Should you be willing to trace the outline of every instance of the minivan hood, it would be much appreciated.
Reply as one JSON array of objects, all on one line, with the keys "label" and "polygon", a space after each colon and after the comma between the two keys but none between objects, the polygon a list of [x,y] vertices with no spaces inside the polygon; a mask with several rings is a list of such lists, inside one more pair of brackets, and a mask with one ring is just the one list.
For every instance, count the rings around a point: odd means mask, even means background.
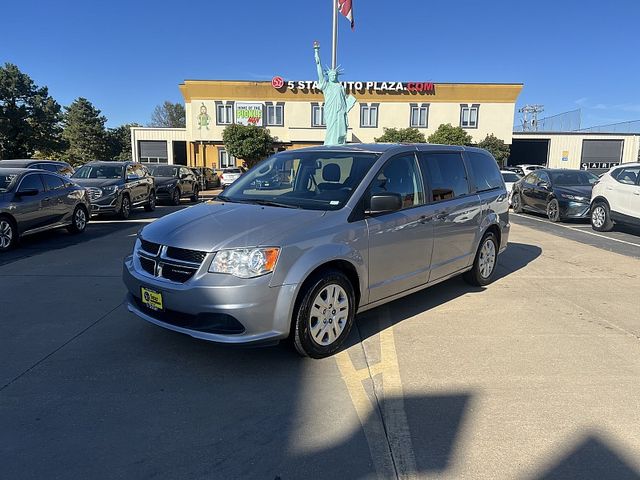
[{"label": "minivan hood", "polygon": [[562,193],[590,198],[593,186],[589,185],[587,186],[579,185],[574,186],[558,186],[554,188],[556,194]]},{"label": "minivan hood", "polygon": [[97,188],[110,186],[115,185],[119,185],[123,183],[123,179],[89,179],[75,178],[71,178],[71,180],[81,186],[86,187],[97,187]]},{"label": "minivan hood", "polygon": [[235,203],[211,201],[167,215],[144,227],[141,235],[147,241],[180,248],[204,251],[216,251],[223,248],[235,248],[272,245],[277,246],[281,245],[287,234],[293,230],[305,228],[305,225],[325,215],[325,211],[308,210]]}]

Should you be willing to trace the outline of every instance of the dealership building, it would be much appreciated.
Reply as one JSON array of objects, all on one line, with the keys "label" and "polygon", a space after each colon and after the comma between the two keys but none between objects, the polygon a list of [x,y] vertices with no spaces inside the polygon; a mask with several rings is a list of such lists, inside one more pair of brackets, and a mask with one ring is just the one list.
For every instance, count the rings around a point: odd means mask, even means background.
[{"label": "dealership building", "polygon": [[[437,83],[417,80],[409,82],[387,81],[343,81],[347,93],[356,97],[356,104],[349,113],[348,143],[373,142],[384,133],[384,128],[418,128],[427,138],[442,124],[461,126],[477,143],[491,133],[511,146],[510,164],[532,163],[557,168],[584,168],[602,170],[622,162],[638,161],[640,135],[635,133],[620,134],[593,132],[514,132],[515,105],[524,84],[492,83]],[[133,159],[144,162],[177,164],[218,169],[242,164],[242,160],[231,157],[225,149],[222,139],[224,128],[233,123],[266,127],[277,140],[275,150],[292,149],[322,144],[325,133],[322,95],[314,81],[284,79],[277,76],[269,82],[214,80],[188,80],[179,86],[185,102],[186,128],[131,128]]]}]

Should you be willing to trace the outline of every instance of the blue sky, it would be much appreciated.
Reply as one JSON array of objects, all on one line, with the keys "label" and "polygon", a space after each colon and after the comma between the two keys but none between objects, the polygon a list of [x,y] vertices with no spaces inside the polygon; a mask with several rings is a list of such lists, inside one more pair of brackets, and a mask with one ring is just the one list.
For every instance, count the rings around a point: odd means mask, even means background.
[{"label": "blue sky", "polygon": [[[324,64],[330,61],[331,0],[301,0],[288,2],[267,0],[156,1],[152,2],[113,0],[105,2],[67,0],[51,1],[6,1],[2,8],[4,20],[0,42],[0,63],[13,62],[40,85],[48,85],[51,94],[64,106],[80,95],[89,99],[109,118],[109,127],[132,121],[147,124],[154,106],[165,100],[183,101],[177,86],[185,79],[228,79],[269,80],[276,74],[288,79],[313,79],[314,71],[312,42],[320,40]],[[634,0],[601,2],[564,0],[520,2],[498,0],[442,2],[422,0],[353,0],[357,28],[351,33],[347,20],[340,18],[339,62],[345,68],[344,80],[464,82],[521,82],[526,84],[517,104],[544,103],[546,116],[581,107],[584,126],[640,119],[638,33],[640,2]]]}]

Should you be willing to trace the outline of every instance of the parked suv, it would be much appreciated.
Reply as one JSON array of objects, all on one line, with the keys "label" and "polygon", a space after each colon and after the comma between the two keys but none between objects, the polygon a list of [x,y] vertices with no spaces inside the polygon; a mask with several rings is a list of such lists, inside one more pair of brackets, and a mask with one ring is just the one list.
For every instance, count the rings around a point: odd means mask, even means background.
[{"label": "parked suv", "polygon": [[102,214],[109,213],[118,215],[122,219],[128,219],[132,209],[143,205],[146,211],[155,211],[156,203],[155,184],[153,178],[145,167],[141,164],[133,162],[95,161],[84,165],[77,170],[72,177],[73,181],[87,189],[91,200],[92,214]]},{"label": "parked suv", "polygon": [[74,173],[74,169],[67,162],[61,161],[30,159],[18,159],[14,160],[4,160],[0,161],[0,167],[7,168],[19,168],[40,169],[60,174],[69,177]]},{"label": "parked suv", "polygon": [[[144,227],[124,265],[124,283],[128,286],[128,309],[148,322],[204,340],[233,344],[273,342],[291,336],[299,353],[319,359],[334,353],[347,337],[357,310],[362,312],[463,273],[473,285],[486,285],[494,279],[498,253],[506,249],[509,231],[507,192],[495,159],[487,152],[478,148],[432,145],[359,144],[336,147],[317,147],[281,152],[256,165],[213,201],[174,213]],[[273,172],[289,172],[280,188],[262,190],[254,188],[258,180],[274,178]]]},{"label": "parked suv", "polygon": [[6,168],[0,167],[0,251],[4,251],[14,246],[20,237],[52,229],[65,227],[72,233],[80,233],[84,231],[89,218],[90,202],[86,191],[63,176],[49,172],[28,169]]},{"label": "parked suv", "polygon": [[155,181],[157,199],[167,201],[174,205],[179,205],[182,197],[189,197],[193,202],[197,202],[199,198],[200,188],[198,179],[193,171],[187,167],[176,165],[166,165],[154,164],[147,167],[150,172],[154,177]]},{"label": "parked suv", "polygon": [[591,220],[592,228],[597,231],[610,231],[616,222],[636,225],[640,225],[640,163],[630,163],[613,168],[601,176],[599,181],[593,188],[591,204]]}]

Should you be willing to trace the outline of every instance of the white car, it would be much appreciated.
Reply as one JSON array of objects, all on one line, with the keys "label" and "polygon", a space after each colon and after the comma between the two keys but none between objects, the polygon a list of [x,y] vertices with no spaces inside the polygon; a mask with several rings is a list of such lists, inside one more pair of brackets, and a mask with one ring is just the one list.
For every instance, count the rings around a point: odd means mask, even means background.
[{"label": "white car", "polygon": [[591,220],[592,228],[597,231],[610,231],[615,223],[622,223],[640,226],[640,163],[628,163],[614,167],[600,177],[599,181],[593,188],[591,200]]},{"label": "white car", "polygon": [[220,180],[222,188],[226,188],[239,178],[244,173],[240,167],[230,167],[228,168],[224,168],[220,176]]},{"label": "white car", "polygon": [[511,200],[512,190],[514,183],[521,179],[522,177],[516,173],[512,171],[508,170],[500,170],[508,193],[509,205],[511,205]]}]

